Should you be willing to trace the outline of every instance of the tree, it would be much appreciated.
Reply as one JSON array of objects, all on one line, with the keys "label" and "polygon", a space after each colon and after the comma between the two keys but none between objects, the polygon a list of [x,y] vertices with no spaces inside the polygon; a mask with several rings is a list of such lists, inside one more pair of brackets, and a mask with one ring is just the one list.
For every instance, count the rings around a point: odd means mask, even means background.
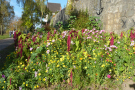
[{"label": "tree", "polygon": [[43,15],[45,12],[46,7],[45,2],[47,0],[36,0],[36,2],[41,11],[41,26],[42,24],[42,19]]},{"label": "tree", "polygon": [[20,17],[15,16],[11,23],[10,22],[9,29],[11,30],[15,30],[13,29],[19,30],[23,32],[25,30],[25,26],[22,26],[23,21],[22,21]]},{"label": "tree", "polygon": [[44,2],[47,0],[28,0],[30,1],[26,0],[17,0],[17,3],[20,4],[21,3],[23,8],[23,12],[22,17],[23,24],[21,24],[25,26],[26,25],[28,29],[29,27],[30,31],[33,31],[35,24],[37,24],[41,23],[42,25],[42,18],[45,17],[46,14],[49,13],[49,8],[48,10]]},{"label": "tree", "polygon": [[3,28],[6,29],[4,28],[8,28],[8,26],[11,20],[13,19],[14,15],[14,11],[13,6],[10,6],[10,3],[8,1],[4,0],[0,0],[0,21],[1,31],[1,35],[3,35]]}]

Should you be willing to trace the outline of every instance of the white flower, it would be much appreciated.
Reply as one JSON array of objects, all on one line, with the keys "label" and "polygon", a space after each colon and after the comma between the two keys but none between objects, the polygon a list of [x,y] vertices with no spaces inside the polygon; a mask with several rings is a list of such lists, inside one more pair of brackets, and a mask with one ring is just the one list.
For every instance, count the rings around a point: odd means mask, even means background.
[{"label": "white flower", "polygon": [[42,38],[42,35],[40,35],[40,38]]},{"label": "white flower", "polygon": [[30,52],[32,49],[34,48],[30,48]]},{"label": "white flower", "polygon": [[38,46],[37,49],[39,48]]},{"label": "white flower", "polygon": [[48,47],[50,44],[48,41],[46,46]]},{"label": "white flower", "polygon": [[50,51],[50,50],[45,51],[47,52],[48,55]]},{"label": "white flower", "polygon": [[119,41],[116,43],[121,43]]},{"label": "white flower", "polygon": [[134,41],[132,39],[130,46],[133,46],[134,45]]},{"label": "white flower", "polygon": [[54,38],[52,41],[53,42],[55,42]]},{"label": "white flower", "polygon": [[90,38],[91,40],[92,37],[91,36],[86,38],[89,39]]},{"label": "white flower", "polygon": [[35,73],[35,77],[37,77],[38,72],[36,70]]},{"label": "white flower", "polygon": [[114,45],[109,46],[112,48],[118,48]]},{"label": "white flower", "polygon": [[71,44],[76,44],[72,41],[71,39]]},{"label": "white flower", "polygon": [[74,69],[76,68],[75,65],[73,65]]}]

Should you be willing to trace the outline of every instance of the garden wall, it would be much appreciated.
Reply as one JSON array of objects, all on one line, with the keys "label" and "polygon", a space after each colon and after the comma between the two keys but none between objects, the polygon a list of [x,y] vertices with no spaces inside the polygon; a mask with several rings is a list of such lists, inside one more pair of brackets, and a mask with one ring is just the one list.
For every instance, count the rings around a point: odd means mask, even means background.
[{"label": "garden wall", "polygon": [[[118,34],[122,31],[124,31],[128,30],[132,27],[134,27],[135,29],[135,0],[75,0],[73,6],[74,4],[74,7],[78,10],[84,10],[85,12],[86,8],[87,8],[89,15],[99,16],[101,21],[103,22],[103,29],[108,32],[112,32],[113,31]],[[99,12],[98,8],[99,10],[100,8],[100,14]],[[99,5],[101,6],[98,6]],[[101,9],[102,8],[104,9]]]},{"label": "garden wall", "polygon": [[[65,8],[63,9],[56,14],[55,17],[52,18],[53,26],[54,28],[55,26],[58,21],[62,21],[64,25],[65,23],[66,25],[66,21],[64,20],[68,20],[70,16],[65,14]],[[51,24],[51,23],[50,22],[50,24]]]}]

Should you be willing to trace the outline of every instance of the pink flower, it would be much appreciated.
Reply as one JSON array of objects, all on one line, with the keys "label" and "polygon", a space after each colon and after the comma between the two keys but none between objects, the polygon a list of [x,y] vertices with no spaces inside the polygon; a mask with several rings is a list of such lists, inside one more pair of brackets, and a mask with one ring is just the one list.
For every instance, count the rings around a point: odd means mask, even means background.
[{"label": "pink flower", "polygon": [[91,40],[92,37],[91,36],[86,38],[89,39],[90,38]]},{"label": "pink flower", "polygon": [[32,49],[34,48],[30,48],[30,52]]},{"label": "pink flower", "polygon": [[107,77],[110,78],[111,78],[111,75],[108,74]]},{"label": "pink flower", "polygon": [[123,35],[122,31],[120,36],[121,38],[122,40]]},{"label": "pink flower", "polygon": [[50,51],[50,50],[45,51],[47,52],[48,55]]}]

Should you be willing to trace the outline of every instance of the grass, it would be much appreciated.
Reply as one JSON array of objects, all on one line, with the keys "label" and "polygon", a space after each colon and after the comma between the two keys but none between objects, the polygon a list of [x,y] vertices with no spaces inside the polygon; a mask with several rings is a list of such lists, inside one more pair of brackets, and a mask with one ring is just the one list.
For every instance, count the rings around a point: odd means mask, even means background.
[{"label": "grass", "polygon": [[0,61],[0,70],[3,66],[4,68],[4,64],[6,60],[7,55],[11,54],[10,53],[15,51],[15,48],[13,43],[12,45],[11,45],[0,51],[0,58],[1,56]]},{"label": "grass", "polygon": [[[10,38],[9,35],[10,34],[5,34],[3,35],[4,36],[0,35],[0,40],[7,39],[5,38]],[[11,35],[11,39],[13,36],[14,35]]]}]

